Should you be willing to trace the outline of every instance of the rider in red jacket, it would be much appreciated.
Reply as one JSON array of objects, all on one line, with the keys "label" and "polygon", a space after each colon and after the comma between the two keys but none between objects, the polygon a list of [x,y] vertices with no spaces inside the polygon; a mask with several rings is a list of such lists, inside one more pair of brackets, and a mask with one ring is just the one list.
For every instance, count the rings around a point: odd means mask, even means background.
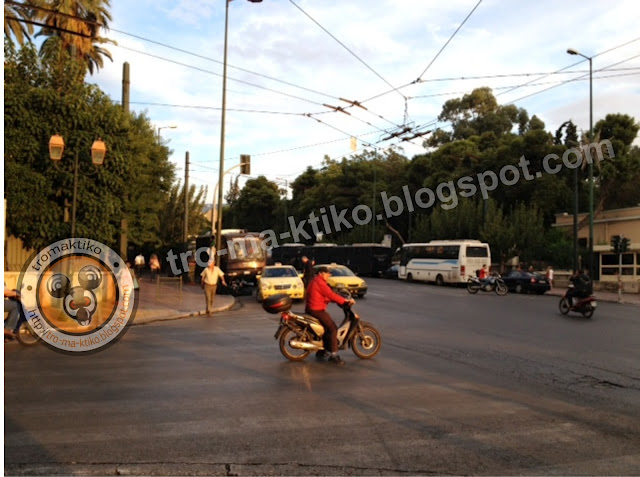
[{"label": "rider in red jacket", "polygon": [[[330,273],[328,267],[319,267],[316,275],[309,285],[306,291],[306,312],[319,320],[325,328],[325,332],[323,339],[325,346],[325,350],[330,350],[329,361],[343,366],[344,362],[338,355],[337,327],[330,315],[326,310],[328,304],[334,302],[341,306],[347,303],[352,304],[356,302],[352,299],[346,299],[332,291],[326,280]],[[315,354],[319,359],[327,355],[326,351],[319,351]]]}]

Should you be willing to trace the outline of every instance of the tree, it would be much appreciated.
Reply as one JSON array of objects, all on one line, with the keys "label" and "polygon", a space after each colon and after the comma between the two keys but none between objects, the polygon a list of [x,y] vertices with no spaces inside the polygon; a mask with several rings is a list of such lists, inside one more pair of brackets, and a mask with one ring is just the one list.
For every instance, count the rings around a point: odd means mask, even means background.
[{"label": "tree", "polygon": [[[56,59],[39,58],[34,46],[29,44],[17,51],[5,42],[5,197],[7,201],[7,232],[22,239],[27,246],[38,248],[70,235],[70,224],[64,221],[73,198],[74,158],[78,158],[79,169],[77,201],[76,236],[88,237],[117,248],[123,217],[129,221],[129,237],[133,244],[158,239],[160,210],[164,203],[164,197],[174,179],[173,167],[168,160],[168,150],[158,144],[153,128],[144,116],[128,115],[95,86],[73,80],[79,65],[62,52]],[[56,165],[49,159],[48,138],[57,133],[64,137],[66,145],[63,159]],[[90,146],[99,136],[107,144],[107,155],[104,165],[97,169],[90,163]]]},{"label": "tree", "polygon": [[444,105],[438,120],[451,123],[453,131],[449,134],[439,129],[426,141],[426,146],[437,147],[442,144],[460,139],[467,139],[473,136],[479,136],[487,132],[494,132],[498,137],[508,133],[517,125],[521,125],[526,116],[524,111],[512,105],[503,106],[499,105],[490,88],[484,87],[476,89],[460,98],[449,100]]},{"label": "tree", "polygon": [[23,45],[25,43],[25,39],[31,41],[30,37],[33,33],[34,29],[32,24],[27,22],[33,18],[33,11],[29,7],[29,1],[22,5],[12,5],[5,3],[4,6],[4,32],[5,38],[10,42],[12,42],[11,36],[14,36],[19,45]]},{"label": "tree", "polygon": [[46,25],[35,36],[46,36],[40,50],[41,55],[46,56],[54,55],[59,48],[70,53],[75,52],[75,59],[82,63],[91,74],[103,67],[105,57],[112,61],[111,53],[101,45],[108,44],[117,44],[112,40],[99,36],[100,29],[108,30],[108,23],[112,18],[109,10],[110,0],[38,0],[38,5],[45,9],[36,9],[36,18]]},{"label": "tree", "polygon": [[276,221],[275,212],[279,203],[280,199],[278,188],[276,184],[268,180],[262,175],[255,179],[249,179],[242,190],[234,206],[238,222],[242,228],[255,232],[272,229]]},{"label": "tree", "polygon": [[[182,186],[175,184],[166,198],[160,229],[161,246],[184,243],[184,198],[185,190],[184,183]],[[190,236],[197,236],[202,234],[207,231],[209,222],[203,214],[204,204],[206,189],[202,187],[198,188],[194,185],[191,185],[188,190],[188,230]]]},{"label": "tree", "polygon": [[[612,153],[602,161],[594,160],[594,172],[597,182],[598,202],[595,208],[596,213],[606,208],[625,207],[637,204],[640,197],[637,185],[640,181],[640,151],[633,143],[640,129],[640,125],[632,117],[622,114],[608,114],[604,119],[597,122],[594,128],[596,133],[591,141],[584,140],[583,146],[588,146],[590,141],[597,144],[607,140],[612,144]],[[603,146],[603,151],[607,153],[607,148]]]}]

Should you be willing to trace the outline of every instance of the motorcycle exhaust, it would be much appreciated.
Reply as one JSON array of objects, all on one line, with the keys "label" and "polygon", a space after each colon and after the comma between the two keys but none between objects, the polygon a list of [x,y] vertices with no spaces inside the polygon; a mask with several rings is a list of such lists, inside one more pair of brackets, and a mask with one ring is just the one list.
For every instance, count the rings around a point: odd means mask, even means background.
[{"label": "motorcycle exhaust", "polygon": [[298,340],[290,340],[289,344],[292,348],[301,349],[306,349],[313,350],[318,348],[317,346],[311,343],[306,342],[302,342]]}]

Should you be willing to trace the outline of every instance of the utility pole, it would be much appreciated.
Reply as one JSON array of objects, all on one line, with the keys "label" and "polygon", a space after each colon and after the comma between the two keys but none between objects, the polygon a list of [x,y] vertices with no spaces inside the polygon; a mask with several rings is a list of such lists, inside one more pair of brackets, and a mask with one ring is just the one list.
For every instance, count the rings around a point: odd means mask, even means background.
[{"label": "utility pole", "polygon": [[[128,115],[130,111],[129,107],[130,101],[130,69],[128,61],[123,63],[122,84],[122,107],[124,112]],[[127,260],[128,257],[128,222],[125,216],[121,220],[120,249],[120,256]],[[128,196],[125,191],[125,202],[128,202]]]},{"label": "utility pole", "polygon": [[185,157],[185,168],[184,191],[184,223],[183,236],[183,240],[187,245],[188,237],[188,228],[189,206],[189,153],[187,150]]}]

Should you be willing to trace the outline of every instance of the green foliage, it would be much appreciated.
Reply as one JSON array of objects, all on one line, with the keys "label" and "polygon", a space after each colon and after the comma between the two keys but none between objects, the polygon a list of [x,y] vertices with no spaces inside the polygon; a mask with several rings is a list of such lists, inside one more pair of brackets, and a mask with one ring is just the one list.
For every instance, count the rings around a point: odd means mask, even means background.
[{"label": "green foliage", "polygon": [[[232,207],[234,211],[236,219],[242,226],[240,227],[256,232],[260,232],[264,230],[273,229],[274,224],[281,222],[276,220],[275,212],[278,206],[280,198],[277,184],[267,180],[263,175],[257,178],[248,180],[241,191],[237,200]],[[225,221],[225,214],[223,214],[223,222],[226,228],[230,225]]]},{"label": "green foliage", "polygon": [[[184,184],[181,186],[177,184],[172,186],[164,206],[164,209],[161,215],[162,219],[160,226],[160,241],[155,245],[159,247],[168,245],[184,243],[184,227],[185,213],[184,215],[185,191]],[[188,190],[187,194],[188,204],[188,236],[198,236],[210,230],[210,222],[205,218],[203,214],[205,194],[205,189],[191,185]]]},{"label": "green foliage", "polygon": [[[144,116],[128,115],[95,86],[77,80],[81,67],[62,52],[57,58],[39,59],[33,45],[27,45],[16,51],[5,43],[5,196],[7,202],[7,231],[22,239],[28,247],[41,247],[56,240],[70,236],[72,225],[64,220],[70,213],[73,200],[74,164],[78,161],[78,179],[76,236],[93,238],[115,248],[118,242],[123,218],[129,222],[129,239],[135,244],[158,239],[159,215],[173,179],[173,167],[168,160],[168,150],[158,145],[153,128]],[[56,133],[62,136],[66,144],[62,160],[57,165],[49,159],[48,143],[51,136]],[[96,167],[91,164],[90,149],[94,139],[102,138],[108,148],[104,166]]]}]

